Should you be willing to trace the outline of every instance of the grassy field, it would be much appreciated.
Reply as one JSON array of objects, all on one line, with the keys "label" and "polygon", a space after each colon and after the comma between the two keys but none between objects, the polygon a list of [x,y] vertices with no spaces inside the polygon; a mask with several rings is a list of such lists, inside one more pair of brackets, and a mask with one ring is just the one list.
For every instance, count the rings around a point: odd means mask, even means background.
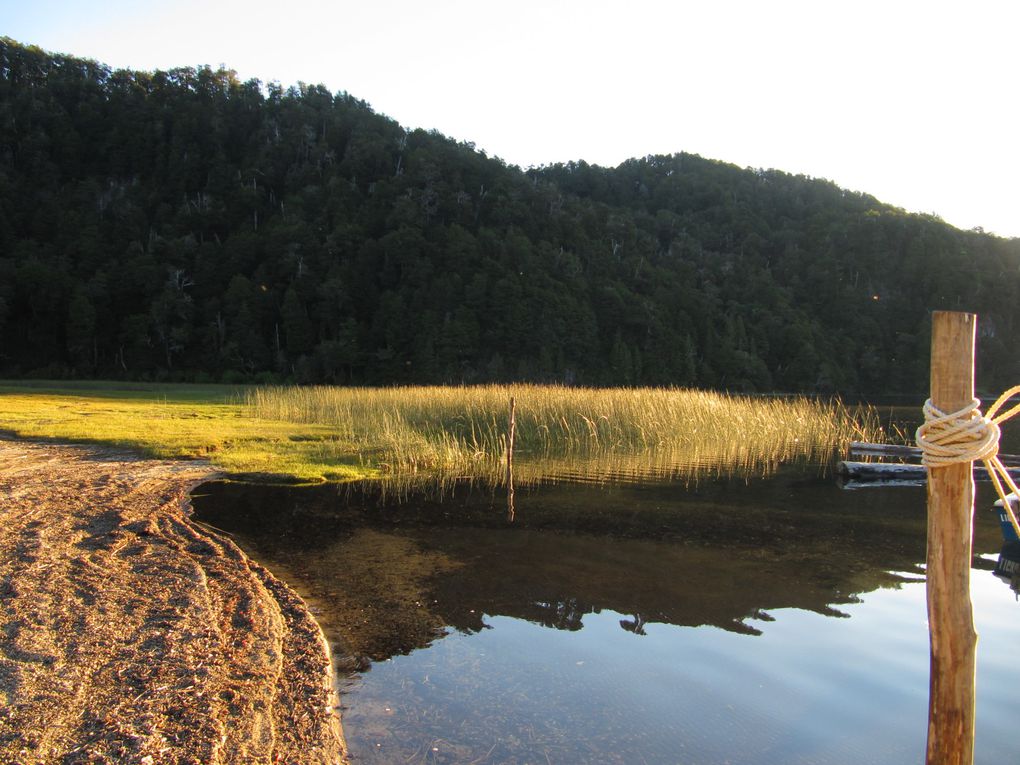
[{"label": "grassy field", "polygon": [[838,403],[802,398],[747,397],[678,389],[589,389],[526,385],[514,386],[385,388],[276,387],[268,388],[108,383],[0,383],[0,429],[22,436],[114,444],[162,457],[205,458],[228,473],[284,477],[308,481],[341,480],[384,475],[498,475],[504,461],[509,399],[516,399],[515,461],[521,478],[540,475],[546,463],[565,471],[582,462],[645,466],[649,469],[685,461],[713,467],[727,463],[772,464],[792,457],[823,457],[851,440],[885,440],[875,410],[851,410]]},{"label": "grassy field", "polygon": [[379,471],[360,462],[352,443],[340,442],[328,426],[256,419],[242,401],[245,389],[229,386],[164,385],[119,383],[0,383],[0,429],[20,436],[114,445],[129,448],[151,456],[174,458],[205,458],[227,473],[256,474],[309,481],[346,480],[374,475]]}]

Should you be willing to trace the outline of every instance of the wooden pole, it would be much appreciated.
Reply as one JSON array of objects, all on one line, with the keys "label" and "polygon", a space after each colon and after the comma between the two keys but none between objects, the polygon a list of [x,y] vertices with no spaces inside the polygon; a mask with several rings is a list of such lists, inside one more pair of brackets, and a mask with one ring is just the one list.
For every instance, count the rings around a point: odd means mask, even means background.
[{"label": "wooden pole", "polygon": [[[974,487],[971,463],[961,463],[931,469],[928,484],[927,601],[931,651],[929,713],[926,765],[973,765],[976,649],[977,637],[974,627],[970,589]],[[973,314],[953,312],[934,312],[933,317],[931,361],[931,399],[935,407],[946,413],[957,411],[972,403],[974,388],[974,352],[977,317]]]},{"label": "wooden pole", "polygon": [[513,455],[515,440],[515,408],[516,404],[515,397],[511,396],[509,406],[509,415],[507,441],[507,465],[506,469],[508,490],[507,498],[508,510],[508,520],[513,521],[515,516],[513,470]]}]

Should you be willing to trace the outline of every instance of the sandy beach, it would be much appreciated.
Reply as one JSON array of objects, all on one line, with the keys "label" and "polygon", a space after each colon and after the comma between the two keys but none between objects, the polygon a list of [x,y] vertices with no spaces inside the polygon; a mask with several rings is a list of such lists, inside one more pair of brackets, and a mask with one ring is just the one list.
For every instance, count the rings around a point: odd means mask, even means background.
[{"label": "sandy beach", "polygon": [[102,447],[0,441],[0,761],[22,765],[42,763],[346,763],[346,753],[331,684],[328,645],[300,597],[225,537],[190,521],[187,492],[216,473],[204,463],[150,460]]}]

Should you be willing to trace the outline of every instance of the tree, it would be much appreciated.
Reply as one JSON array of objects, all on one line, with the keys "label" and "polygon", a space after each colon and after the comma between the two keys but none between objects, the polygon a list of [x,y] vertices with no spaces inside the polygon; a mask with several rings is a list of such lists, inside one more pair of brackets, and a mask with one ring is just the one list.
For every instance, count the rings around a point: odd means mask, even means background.
[{"label": "tree", "polygon": [[172,269],[162,290],[153,302],[150,311],[153,329],[161,347],[167,370],[172,369],[174,357],[185,348],[191,336],[191,319],[193,311],[192,299],[186,290],[194,285],[181,269]]},{"label": "tree", "polygon": [[67,345],[70,356],[77,369],[86,374],[92,373],[98,363],[97,332],[96,311],[84,287],[78,285],[69,304],[66,328]]},{"label": "tree", "polygon": [[286,341],[286,347],[291,358],[295,358],[312,350],[315,343],[314,329],[304,306],[301,302],[295,289],[291,286],[286,291],[281,309],[281,315]]},{"label": "tree", "polygon": [[608,169],[577,161],[523,171],[433,131],[407,130],[348,93],[332,94],[322,86],[241,83],[230,69],[203,67],[136,73],[46,52],[2,38],[0,56],[0,374],[160,376],[283,375],[310,382],[384,383],[530,379],[593,384],[674,384],[866,394],[923,390],[929,309],[976,310],[988,329],[979,373],[988,387],[1005,386],[1014,371],[1008,338],[1020,330],[1020,242],[953,228],[931,216],[916,216],[825,181],[768,170],[746,169],[689,154],[647,156]]}]

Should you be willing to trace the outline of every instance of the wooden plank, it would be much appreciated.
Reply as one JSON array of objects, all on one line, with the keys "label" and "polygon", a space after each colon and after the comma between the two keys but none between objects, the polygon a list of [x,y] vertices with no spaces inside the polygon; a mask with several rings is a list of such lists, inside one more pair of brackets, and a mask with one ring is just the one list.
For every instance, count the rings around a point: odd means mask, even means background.
[{"label": "wooden plank", "polygon": [[[837,468],[838,474],[845,479],[863,482],[876,481],[910,481],[920,484],[927,483],[928,471],[923,465],[909,463],[863,462],[846,460],[838,463]],[[977,481],[990,481],[987,471],[980,463],[972,466],[972,478]],[[1020,468],[1012,468],[1007,471],[1015,480],[1020,480]]]},{"label": "wooden plank", "polygon": [[919,459],[922,457],[920,447],[890,444],[880,444],[864,442],[851,442],[849,449],[849,455],[867,456],[896,457],[911,459]]},{"label": "wooden plank", "polygon": [[[849,449],[850,456],[861,456],[894,457],[905,459],[915,459],[920,460],[922,455],[920,448],[913,446],[890,444],[879,444],[864,442],[851,442]],[[999,459],[1004,465],[1020,467],[1020,455],[998,454]]]},{"label": "wooden plank", "polygon": [[[970,575],[974,484],[971,464],[960,463],[930,469],[928,484],[927,598],[930,639],[930,681],[929,714],[926,765],[973,765],[976,647],[977,642],[970,592]],[[956,412],[972,402],[974,389],[974,352],[977,318],[974,314],[942,311],[933,313],[931,364],[931,401],[942,412]]]}]

